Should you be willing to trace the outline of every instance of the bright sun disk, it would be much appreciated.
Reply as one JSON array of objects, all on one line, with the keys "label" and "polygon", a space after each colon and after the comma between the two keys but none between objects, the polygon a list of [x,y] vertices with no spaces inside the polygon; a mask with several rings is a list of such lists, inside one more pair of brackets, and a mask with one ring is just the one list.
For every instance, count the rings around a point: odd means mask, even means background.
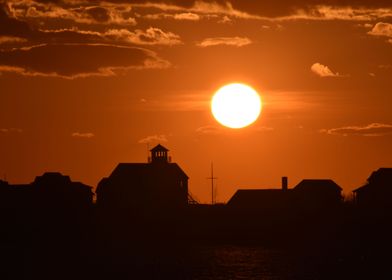
[{"label": "bright sun disk", "polygon": [[260,114],[262,105],[260,96],[253,88],[247,85],[239,83],[233,83],[221,87],[214,95],[211,102],[211,106],[212,114],[219,123],[227,127],[236,129],[245,127],[256,121]]}]

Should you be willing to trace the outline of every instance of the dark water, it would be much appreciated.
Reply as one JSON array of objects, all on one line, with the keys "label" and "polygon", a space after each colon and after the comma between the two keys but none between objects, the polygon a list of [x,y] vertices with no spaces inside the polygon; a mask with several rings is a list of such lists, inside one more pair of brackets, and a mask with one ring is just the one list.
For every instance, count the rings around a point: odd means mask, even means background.
[{"label": "dark water", "polygon": [[369,256],[362,255],[358,252],[337,252],[333,250],[329,251],[324,248],[322,252],[317,246],[310,248],[272,249],[261,246],[237,245],[204,245],[167,249],[167,247],[148,249],[141,249],[140,254],[134,249],[134,255],[123,256],[113,263],[111,268],[103,279],[218,279],[256,279],[267,280],[280,279],[284,280],[301,279],[392,279],[392,274],[388,264],[391,259],[387,257],[380,262],[377,255],[376,261],[369,260]]},{"label": "dark water", "polygon": [[187,248],[179,248],[168,250],[165,248],[150,250],[143,250],[138,254],[119,257],[120,261],[111,264],[113,268],[106,272],[108,277],[112,279],[234,279],[263,279],[267,280],[278,279],[341,279],[339,275],[335,275],[336,267],[332,268],[332,273],[327,266],[328,261],[322,257],[310,254],[296,253],[289,250],[277,249],[270,249],[260,246],[224,245],[200,245]]}]

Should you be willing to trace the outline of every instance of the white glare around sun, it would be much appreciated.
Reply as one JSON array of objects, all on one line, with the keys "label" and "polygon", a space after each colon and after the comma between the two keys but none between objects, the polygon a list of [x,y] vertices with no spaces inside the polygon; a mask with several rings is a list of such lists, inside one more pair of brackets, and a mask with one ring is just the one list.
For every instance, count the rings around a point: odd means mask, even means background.
[{"label": "white glare around sun", "polygon": [[219,123],[230,128],[242,128],[247,126],[256,121],[260,114],[262,105],[259,94],[252,88],[244,84],[234,83],[221,87],[214,95],[211,102],[211,106],[212,114]]}]

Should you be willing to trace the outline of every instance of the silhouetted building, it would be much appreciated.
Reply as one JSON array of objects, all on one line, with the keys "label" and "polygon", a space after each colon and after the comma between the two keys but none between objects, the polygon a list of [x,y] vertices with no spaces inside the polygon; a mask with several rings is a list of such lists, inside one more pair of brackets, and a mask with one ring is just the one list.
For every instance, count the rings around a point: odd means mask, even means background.
[{"label": "silhouetted building", "polygon": [[32,184],[31,184],[36,194],[36,198],[43,206],[64,207],[74,207],[78,208],[83,207],[88,207],[92,204],[93,198],[93,193],[91,187],[79,182],[72,182],[69,176],[62,175],[61,173],[55,172],[47,172],[41,176],[37,176]]},{"label": "silhouetted building", "polygon": [[163,215],[167,211],[178,210],[187,206],[188,202],[188,177],[182,169],[175,163],[171,163],[168,154],[168,150],[160,144],[150,150],[151,154],[148,163],[120,163],[114,170],[109,177],[102,179],[98,185],[96,192],[98,206],[109,211],[112,210],[127,210],[126,213],[131,213],[137,215],[146,215],[159,213]]},{"label": "silhouetted building", "polygon": [[354,195],[354,199],[356,203],[359,207],[364,208],[368,210],[392,210],[392,205],[391,201],[392,195],[392,168],[381,168],[376,171],[372,172],[365,185],[353,191]]},{"label": "silhouetted building", "polygon": [[32,184],[9,184],[3,181],[0,181],[0,207],[13,208],[41,208],[45,207],[60,208],[87,208],[92,205],[93,197],[92,188],[79,182],[72,182],[69,177],[56,172],[47,172],[41,176],[37,176]]},{"label": "silhouetted building", "polygon": [[228,202],[227,204],[230,208],[238,210],[257,211],[273,211],[287,207],[289,203],[291,190],[288,190],[288,186],[287,177],[282,177],[282,185],[281,189],[277,188],[273,189],[239,189]]},{"label": "silhouetted building", "polygon": [[228,206],[233,209],[259,211],[276,211],[291,207],[298,209],[314,210],[329,209],[339,205],[341,203],[342,197],[341,193],[342,188],[333,181],[328,179],[306,179],[302,181],[292,189],[288,189],[287,177],[282,177],[282,185],[281,189],[239,189],[228,202]]},{"label": "silhouetted building", "polygon": [[342,188],[338,185],[331,179],[304,179],[298,184],[293,188],[293,202],[295,207],[299,208],[317,210],[325,210],[332,209],[340,204],[342,200],[342,196],[341,194]]}]

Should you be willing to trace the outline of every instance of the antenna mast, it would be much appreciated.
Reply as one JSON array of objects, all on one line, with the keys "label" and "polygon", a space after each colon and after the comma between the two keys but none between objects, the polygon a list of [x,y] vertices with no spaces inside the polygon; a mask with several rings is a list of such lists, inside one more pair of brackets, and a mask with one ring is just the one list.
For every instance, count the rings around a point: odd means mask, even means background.
[{"label": "antenna mast", "polygon": [[214,202],[214,180],[218,179],[216,178],[218,177],[214,177],[213,168],[213,162],[211,162],[211,177],[207,178],[207,179],[211,180],[211,203],[213,206]]}]

